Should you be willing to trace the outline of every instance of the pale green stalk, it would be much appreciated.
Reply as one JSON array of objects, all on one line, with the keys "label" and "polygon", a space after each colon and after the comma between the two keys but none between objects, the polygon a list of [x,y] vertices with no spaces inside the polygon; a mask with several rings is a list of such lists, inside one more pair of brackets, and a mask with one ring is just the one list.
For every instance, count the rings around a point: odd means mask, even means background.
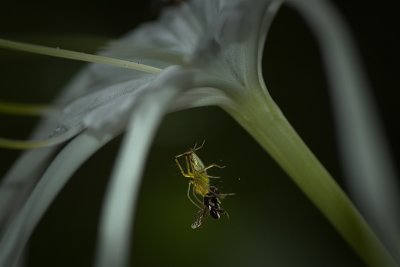
[{"label": "pale green stalk", "polygon": [[[349,244],[369,266],[380,267],[395,267],[397,265],[376,236],[348,198],[327,171],[304,143],[283,115],[278,107],[270,101],[269,97],[259,95],[259,98],[253,98],[247,102],[241,102],[240,106],[236,109],[227,108],[227,110],[279,164],[308,197],[320,210]],[[260,108],[266,105],[268,103],[268,109]]]}]

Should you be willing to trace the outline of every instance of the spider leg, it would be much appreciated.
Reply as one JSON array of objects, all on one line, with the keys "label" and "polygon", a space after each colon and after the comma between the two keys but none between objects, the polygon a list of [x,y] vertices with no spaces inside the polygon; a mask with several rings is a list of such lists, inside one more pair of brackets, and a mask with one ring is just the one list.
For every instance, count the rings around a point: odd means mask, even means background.
[{"label": "spider leg", "polygon": [[204,168],[204,170],[207,170],[213,167],[221,168],[225,168],[227,166],[221,166],[217,164],[212,164]]},{"label": "spider leg", "polygon": [[197,202],[198,203],[201,205],[203,205],[203,202],[198,198],[196,193],[195,192],[194,187],[192,187],[192,194]]},{"label": "spider leg", "polygon": [[221,178],[218,176],[213,176],[208,174],[207,171],[209,169],[213,167],[221,168],[225,168],[227,166],[221,166],[216,164],[212,164],[208,166],[203,168],[201,171],[201,173],[203,173],[209,177],[210,178]]},{"label": "spider leg", "polygon": [[188,177],[188,178],[192,177],[190,172],[188,168],[187,171],[188,172],[185,172],[177,157],[175,157],[175,161],[177,165],[181,172],[181,173],[184,177]]},{"label": "spider leg", "polygon": [[188,155],[186,155],[185,158],[186,163],[187,173],[191,175],[192,178],[193,176],[192,165],[190,164],[190,160]]},{"label": "spider leg", "polygon": [[176,159],[181,157],[184,156],[188,155],[190,153],[190,149],[189,151],[187,151],[178,155],[175,156]]},{"label": "spider leg", "polygon": [[198,147],[197,148],[197,144],[196,142],[192,150],[194,152],[198,150],[202,149],[205,143],[205,140],[203,140],[202,144]]},{"label": "spider leg", "polygon": [[[193,200],[190,196],[191,188],[192,183],[190,181],[189,183],[187,193],[187,197],[194,205],[200,209],[203,209],[194,201]],[[197,200],[197,197],[196,198]]]}]

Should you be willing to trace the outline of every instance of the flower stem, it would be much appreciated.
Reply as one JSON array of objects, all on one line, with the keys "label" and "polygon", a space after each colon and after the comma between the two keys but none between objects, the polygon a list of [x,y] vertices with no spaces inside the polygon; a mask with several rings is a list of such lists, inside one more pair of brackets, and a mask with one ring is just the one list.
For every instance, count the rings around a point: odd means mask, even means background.
[{"label": "flower stem", "polygon": [[[320,210],[348,243],[369,266],[398,266],[349,199],[327,171],[309,149],[295,131],[277,106],[268,97],[261,94],[247,102],[241,100],[237,109],[227,108],[227,110],[255,139],[273,157],[307,196]],[[270,109],[263,109],[266,105]]]}]

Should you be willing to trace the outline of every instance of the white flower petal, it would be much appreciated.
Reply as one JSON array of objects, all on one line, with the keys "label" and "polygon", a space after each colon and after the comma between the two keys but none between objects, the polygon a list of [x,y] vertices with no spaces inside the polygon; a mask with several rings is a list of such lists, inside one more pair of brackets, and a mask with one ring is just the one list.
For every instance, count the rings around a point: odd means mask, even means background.
[{"label": "white flower petal", "polygon": [[[154,78],[154,75],[144,75],[136,79],[132,79],[128,81],[114,84],[104,89],[95,91],[90,94],[79,98],[67,106],[64,110],[62,118],[58,122],[59,125],[63,125],[67,128],[90,126],[90,118],[94,118],[96,111],[101,111],[105,109],[111,112],[117,111],[122,107],[116,104],[120,103],[121,99],[134,98],[144,91]],[[86,125],[82,124],[86,120]],[[103,118],[106,122],[107,117]],[[99,124],[95,127],[98,128]]]},{"label": "white flower petal", "polygon": [[15,263],[19,261],[19,257],[34,229],[47,209],[72,175],[88,158],[102,146],[110,140],[110,138],[100,140],[92,135],[85,132],[81,134],[69,143],[57,156],[50,165],[30,195],[23,207],[18,213],[16,217],[11,220],[6,232],[2,236],[0,244],[0,266],[15,266]]},{"label": "white flower petal", "polygon": [[2,179],[0,189],[0,236],[3,236],[6,227],[6,223],[10,221],[21,208],[30,194],[45,169],[53,154],[58,150],[55,146],[37,150],[32,150],[24,153],[14,165]]},{"label": "white flower petal", "polygon": [[[149,93],[142,96],[140,101],[132,114],[122,148],[118,157],[117,164],[113,172],[111,184],[107,193],[103,209],[99,233],[100,237],[98,242],[96,266],[106,267],[111,266],[126,266],[128,257],[130,253],[129,251],[133,216],[138,194],[140,185],[140,180],[144,166],[146,156],[157,127],[160,122],[162,117],[167,111],[176,96],[188,86],[192,83],[191,73],[173,67],[166,70],[152,85],[160,90],[151,90]],[[160,89],[161,84],[165,87]]]}]

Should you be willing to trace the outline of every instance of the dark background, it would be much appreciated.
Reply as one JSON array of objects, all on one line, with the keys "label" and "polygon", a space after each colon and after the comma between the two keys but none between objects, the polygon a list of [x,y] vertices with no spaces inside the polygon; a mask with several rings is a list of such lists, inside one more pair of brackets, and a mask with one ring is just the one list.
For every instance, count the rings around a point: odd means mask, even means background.
[{"label": "dark background", "polygon": [[[319,212],[298,189],[290,179],[236,122],[218,108],[200,108],[167,115],[162,124],[148,158],[134,229],[132,253],[132,264],[136,266],[356,266],[365,266]],[[337,152],[327,87],[316,44],[301,18],[285,6],[279,13],[272,27],[265,49],[265,80],[272,95],[292,124],[321,161],[346,190]],[[0,37],[89,52],[94,52],[97,46],[130,30],[142,21],[155,19],[162,6],[146,1],[70,1],[66,2],[38,1],[34,3],[15,2],[1,5],[0,14]],[[101,202],[121,139],[119,137],[90,159],[77,173],[55,201],[33,235],[28,258],[29,266],[91,266]],[[395,160],[398,165],[398,99],[399,79],[397,62],[399,62],[398,16],[393,2],[359,1],[333,1],[344,16],[356,40],[378,104]],[[49,103],[62,87],[81,67],[82,63],[4,50],[0,50],[1,99],[16,102]],[[199,155],[206,163],[218,162],[228,167],[211,173],[224,177],[221,191],[237,193],[223,202],[230,215],[230,220],[206,221],[202,229],[194,231],[190,226],[195,209],[185,196],[187,183],[176,168],[173,157],[205,139],[206,143]],[[12,138],[26,138],[35,123],[34,119],[0,115],[0,136]],[[19,152],[0,149],[0,178],[18,156]]]}]

